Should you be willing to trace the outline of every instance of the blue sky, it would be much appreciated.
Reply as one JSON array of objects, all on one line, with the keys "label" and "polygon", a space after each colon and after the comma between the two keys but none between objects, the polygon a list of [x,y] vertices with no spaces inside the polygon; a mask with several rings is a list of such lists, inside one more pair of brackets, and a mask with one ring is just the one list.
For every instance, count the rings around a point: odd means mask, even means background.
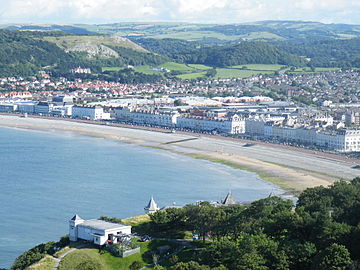
[{"label": "blue sky", "polygon": [[262,20],[293,20],[316,21],[327,23],[339,23],[360,24],[360,0],[0,0],[0,23],[58,23],[62,24],[73,23],[108,23],[128,21],[165,21],[211,23],[235,23],[250,22]]}]

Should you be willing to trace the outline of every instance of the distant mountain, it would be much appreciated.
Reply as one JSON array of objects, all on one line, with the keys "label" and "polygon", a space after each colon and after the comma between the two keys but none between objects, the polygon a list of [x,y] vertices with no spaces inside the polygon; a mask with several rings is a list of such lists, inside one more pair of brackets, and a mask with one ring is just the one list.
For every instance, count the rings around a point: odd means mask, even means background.
[{"label": "distant mountain", "polygon": [[65,25],[33,25],[8,25],[0,26],[6,29],[15,30],[27,30],[56,31],[69,32],[79,34],[91,33],[114,34],[118,34],[125,37],[132,37],[155,38],[159,39],[168,38],[172,38],[193,41],[203,41],[211,43],[217,42],[217,43],[240,40],[254,40],[273,41],[303,39],[346,39],[360,37],[360,25],[334,24],[327,24],[316,22],[290,21],[262,21],[250,23],[218,25],[214,24],[173,23],[123,23],[88,25],[83,24]]}]

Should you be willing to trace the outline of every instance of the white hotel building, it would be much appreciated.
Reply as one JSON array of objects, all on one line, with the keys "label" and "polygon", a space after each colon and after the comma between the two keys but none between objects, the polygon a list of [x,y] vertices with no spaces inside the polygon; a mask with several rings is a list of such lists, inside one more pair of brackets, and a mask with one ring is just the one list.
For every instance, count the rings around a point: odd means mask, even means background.
[{"label": "white hotel building", "polygon": [[116,120],[123,122],[136,124],[141,125],[150,125],[154,126],[174,128],[176,125],[179,114],[175,111],[164,112],[144,110],[133,110],[127,107],[119,107],[114,110]]},{"label": "white hotel building", "polygon": [[223,134],[240,134],[245,133],[245,121],[237,115],[233,115],[232,117],[226,118],[218,118],[210,119],[212,118],[193,117],[189,117],[181,116],[177,118],[177,122],[176,127],[182,129],[186,129],[200,132],[204,131],[207,132],[211,132]]},{"label": "white hotel building", "polygon": [[104,112],[102,107],[98,106],[78,106],[76,105],[72,107],[72,117],[74,118],[87,119],[96,120],[103,119],[103,116]]},{"label": "white hotel building", "polygon": [[253,136],[257,136],[260,138],[271,138],[291,142],[297,142],[303,144],[314,145],[331,150],[342,152],[355,152],[360,151],[360,130],[341,130],[329,132],[329,131],[313,128],[296,128],[277,125],[272,121],[254,120],[246,120],[246,134]]}]

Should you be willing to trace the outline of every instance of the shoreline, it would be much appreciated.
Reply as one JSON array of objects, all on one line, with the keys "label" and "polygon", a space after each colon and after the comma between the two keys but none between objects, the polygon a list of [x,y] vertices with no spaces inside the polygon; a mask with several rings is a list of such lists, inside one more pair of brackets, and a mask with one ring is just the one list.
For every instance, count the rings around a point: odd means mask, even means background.
[{"label": "shoreline", "polygon": [[113,126],[83,121],[35,117],[30,116],[26,118],[15,115],[8,115],[0,114],[0,127],[16,128],[52,132],[69,132],[82,135],[119,141],[160,150],[164,150],[198,159],[202,159],[221,164],[237,169],[254,172],[263,180],[274,184],[285,190],[287,194],[296,194],[308,187],[313,187],[321,185],[326,186],[340,179],[350,180],[360,174],[359,170],[353,168],[355,160],[344,160],[344,158],[330,155],[319,155],[286,147],[270,145],[253,141],[254,146],[246,147],[247,141],[224,137],[212,136],[182,132],[173,133],[155,128],[150,129],[138,127],[124,127],[120,125]]}]

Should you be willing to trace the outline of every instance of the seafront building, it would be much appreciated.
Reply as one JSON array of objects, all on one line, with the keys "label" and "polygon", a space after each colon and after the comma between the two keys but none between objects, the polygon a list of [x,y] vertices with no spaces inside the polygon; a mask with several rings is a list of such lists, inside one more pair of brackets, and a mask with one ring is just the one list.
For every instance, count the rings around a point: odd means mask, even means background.
[{"label": "seafront building", "polygon": [[99,106],[82,106],[74,105],[72,109],[72,118],[88,119],[93,120],[99,120],[104,118],[103,116],[104,112],[103,108]]},{"label": "seafront building", "polygon": [[114,109],[114,115],[116,120],[122,122],[141,125],[147,125],[161,127],[175,128],[179,114],[177,111],[170,110],[166,111],[160,111],[153,109],[133,109],[129,107],[119,107]]},{"label": "seafront building", "polygon": [[103,245],[110,241],[112,243],[116,243],[125,235],[130,235],[132,226],[117,223],[113,223],[101,220],[93,219],[89,220],[85,220],[78,216],[79,215],[75,215],[69,222],[69,237],[70,241],[74,241],[83,240],[89,241],[96,245]]},{"label": "seafront building", "polygon": [[177,118],[176,128],[200,132],[210,132],[216,134],[241,134],[245,133],[245,121],[237,115],[234,115],[229,117],[214,118],[198,117],[193,117],[181,116]]}]

